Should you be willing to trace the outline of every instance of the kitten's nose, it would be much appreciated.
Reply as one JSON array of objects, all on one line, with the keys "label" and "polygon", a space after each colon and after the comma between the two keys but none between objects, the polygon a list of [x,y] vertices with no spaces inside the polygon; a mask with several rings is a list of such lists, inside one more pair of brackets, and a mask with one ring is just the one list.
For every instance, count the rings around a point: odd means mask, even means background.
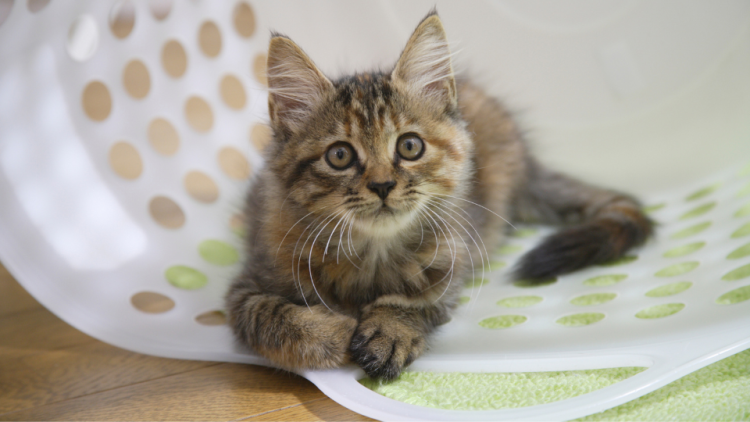
[{"label": "kitten's nose", "polygon": [[395,185],[396,185],[396,181],[389,181],[381,183],[370,182],[367,186],[370,190],[377,194],[384,201],[388,195]]}]

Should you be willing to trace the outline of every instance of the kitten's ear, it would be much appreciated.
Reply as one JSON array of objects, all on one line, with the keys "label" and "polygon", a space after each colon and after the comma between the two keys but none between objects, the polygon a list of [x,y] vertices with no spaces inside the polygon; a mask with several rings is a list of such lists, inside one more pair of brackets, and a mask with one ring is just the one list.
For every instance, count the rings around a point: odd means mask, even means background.
[{"label": "kitten's ear", "polygon": [[392,78],[404,81],[410,89],[415,89],[421,94],[429,98],[444,102],[452,106],[457,106],[457,98],[456,85],[451,62],[451,55],[443,25],[435,10],[426,16],[413,33],[399,59],[392,73]]},{"label": "kitten's ear", "polygon": [[270,42],[267,65],[267,70],[269,90],[269,112],[272,125],[278,130],[294,132],[298,131],[310,116],[315,107],[324,97],[327,91],[333,89],[333,85],[322,73],[311,60],[293,41],[286,37],[274,35]]}]

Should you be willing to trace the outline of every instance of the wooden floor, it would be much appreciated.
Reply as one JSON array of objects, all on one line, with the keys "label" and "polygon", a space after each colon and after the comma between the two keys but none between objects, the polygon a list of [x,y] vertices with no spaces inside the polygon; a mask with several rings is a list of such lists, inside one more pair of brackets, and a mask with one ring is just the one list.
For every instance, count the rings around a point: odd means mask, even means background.
[{"label": "wooden floor", "polygon": [[0,420],[246,420],[307,421],[372,420],[342,407],[328,398],[308,381],[295,375],[258,366],[158,358],[127,351],[106,344],[84,334],[62,321],[44,308],[27,293],[0,264]]}]

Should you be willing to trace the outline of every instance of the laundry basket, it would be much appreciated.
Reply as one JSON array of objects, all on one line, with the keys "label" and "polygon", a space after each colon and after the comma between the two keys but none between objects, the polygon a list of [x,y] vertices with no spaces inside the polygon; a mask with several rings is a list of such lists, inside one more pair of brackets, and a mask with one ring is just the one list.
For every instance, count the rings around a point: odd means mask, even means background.
[{"label": "laundry basket", "polygon": [[[458,57],[456,67],[507,101],[529,132],[531,147],[543,161],[589,180],[633,192],[643,198],[658,226],[656,239],[615,265],[595,267],[534,287],[511,281],[506,270],[551,228],[523,227],[510,236],[508,244],[494,253],[490,270],[470,280],[455,318],[440,329],[429,353],[412,364],[411,371],[464,372],[528,372],[625,367],[648,368],[624,381],[580,397],[526,408],[476,411],[424,408],[383,397],[357,382],[365,375],[357,368],[301,372],[336,401],[360,413],[382,419],[471,420],[568,419],[595,413],[644,395],[692,371],[750,347],[750,168],[750,68],[750,4],[744,1],[594,2],[580,0],[561,6],[528,1],[490,0],[473,3],[437,3]],[[136,1],[0,0],[0,258],[22,285],[44,305],[76,328],[118,347],[165,357],[268,364],[264,359],[237,347],[225,322],[222,297],[242,258],[242,201],[250,179],[263,166],[262,151],[269,138],[265,68],[269,27],[288,33],[330,74],[392,64],[413,28],[435,2],[384,2]]]}]

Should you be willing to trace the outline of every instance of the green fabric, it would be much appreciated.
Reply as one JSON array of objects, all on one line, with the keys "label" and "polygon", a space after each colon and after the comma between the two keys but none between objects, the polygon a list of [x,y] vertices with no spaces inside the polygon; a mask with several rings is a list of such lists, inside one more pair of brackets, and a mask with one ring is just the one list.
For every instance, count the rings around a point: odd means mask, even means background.
[{"label": "green fabric", "polygon": [[[618,368],[598,370],[533,373],[442,373],[406,372],[393,382],[385,383],[368,379],[359,380],[363,385],[387,397],[407,403],[434,408],[457,410],[489,410],[524,407],[557,401],[588,393],[626,379],[640,372],[643,368]],[[609,410],[580,419],[584,421],[646,421],[663,420],[694,421],[720,421],[735,420],[750,421],[750,350],[746,350],[681,378],[649,394]]]}]

